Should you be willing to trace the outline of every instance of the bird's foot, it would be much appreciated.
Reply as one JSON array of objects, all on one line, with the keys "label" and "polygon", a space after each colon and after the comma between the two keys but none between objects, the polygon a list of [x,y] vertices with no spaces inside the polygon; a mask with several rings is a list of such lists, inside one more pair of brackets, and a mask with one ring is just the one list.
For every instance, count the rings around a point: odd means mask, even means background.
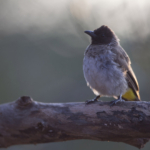
[{"label": "bird's foot", "polygon": [[114,100],[109,103],[111,103],[110,106],[112,106],[118,103],[118,102],[122,102],[126,101],[122,99],[122,95],[120,95],[117,100]]},{"label": "bird's foot", "polygon": [[85,101],[86,104],[92,104],[90,103],[98,102],[99,97],[100,99],[100,94],[98,97],[97,95],[94,99]]},{"label": "bird's foot", "polygon": [[86,104],[90,104],[98,101],[98,100],[94,98],[95,99],[90,100],[86,100],[85,102]]}]

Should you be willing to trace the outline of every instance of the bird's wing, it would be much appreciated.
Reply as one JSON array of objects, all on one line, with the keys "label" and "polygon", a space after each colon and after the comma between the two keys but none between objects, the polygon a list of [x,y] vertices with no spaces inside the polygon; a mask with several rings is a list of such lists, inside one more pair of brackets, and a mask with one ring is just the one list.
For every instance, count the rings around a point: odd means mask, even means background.
[{"label": "bird's wing", "polygon": [[120,45],[119,47],[118,47],[114,49],[112,49],[112,52],[116,54],[116,57],[114,61],[118,64],[119,64],[120,68],[122,68],[123,71],[126,72],[126,79],[128,83],[128,86],[132,89],[134,93],[140,101],[139,88],[138,82],[134,73],[131,66],[131,62],[129,57],[125,51]]}]

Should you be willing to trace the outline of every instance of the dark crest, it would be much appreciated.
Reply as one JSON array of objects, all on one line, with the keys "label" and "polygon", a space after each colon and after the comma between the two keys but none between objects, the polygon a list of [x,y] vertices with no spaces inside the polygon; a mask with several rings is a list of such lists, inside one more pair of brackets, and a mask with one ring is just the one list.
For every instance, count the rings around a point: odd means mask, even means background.
[{"label": "dark crest", "polygon": [[84,32],[91,36],[92,42],[92,44],[102,44],[100,45],[105,44],[109,44],[112,40],[114,36],[115,39],[115,35],[113,31],[108,27],[104,25],[100,27],[101,28],[96,29],[93,31],[86,31]]}]

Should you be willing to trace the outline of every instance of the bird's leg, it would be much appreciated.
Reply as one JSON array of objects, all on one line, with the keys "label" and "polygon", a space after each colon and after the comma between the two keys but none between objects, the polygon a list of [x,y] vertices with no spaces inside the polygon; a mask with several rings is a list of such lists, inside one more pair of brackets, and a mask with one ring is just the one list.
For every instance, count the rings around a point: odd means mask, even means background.
[{"label": "bird's leg", "polygon": [[87,99],[86,104],[94,103],[92,102],[97,102],[98,100],[101,96],[99,95],[97,96],[93,99],[92,100],[88,100]]},{"label": "bird's leg", "polygon": [[118,102],[122,102],[126,101],[122,99],[122,95],[121,93],[119,97],[118,95],[118,99],[116,100],[111,101],[110,107],[111,106],[112,106],[118,103]]}]

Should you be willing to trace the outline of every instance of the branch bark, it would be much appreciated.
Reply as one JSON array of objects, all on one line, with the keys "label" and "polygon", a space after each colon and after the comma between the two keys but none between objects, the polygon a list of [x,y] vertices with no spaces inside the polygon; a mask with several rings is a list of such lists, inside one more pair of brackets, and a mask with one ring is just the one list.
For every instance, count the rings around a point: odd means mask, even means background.
[{"label": "branch bark", "polygon": [[118,103],[114,106],[110,107],[110,102],[98,102],[86,105],[84,102],[70,103],[42,103],[34,101],[28,96],[23,96],[14,102],[0,105],[0,147],[8,147],[12,145],[23,144],[33,144],[42,143],[63,141],[81,139],[88,139],[102,141],[106,141],[123,142],[132,145],[136,147],[141,148],[149,141],[150,135],[150,103],[142,101],[136,102],[126,102]]}]

